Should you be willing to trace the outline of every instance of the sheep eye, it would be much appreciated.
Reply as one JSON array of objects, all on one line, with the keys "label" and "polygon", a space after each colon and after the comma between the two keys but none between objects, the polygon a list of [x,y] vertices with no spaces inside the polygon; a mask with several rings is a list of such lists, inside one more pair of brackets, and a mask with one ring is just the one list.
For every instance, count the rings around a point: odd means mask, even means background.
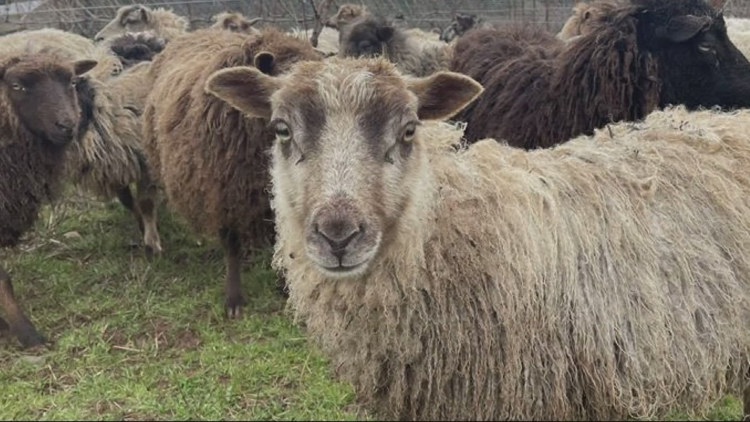
[{"label": "sheep eye", "polygon": [[12,89],[16,91],[24,91],[25,89],[23,86],[18,83],[13,83],[11,86]]},{"label": "sheep eye", "polygon": [[291,138],[291,131],[289,127],[286,123],[280,121],[275,124],[275,130],[276,136],[279,141],[280,142],[284,143],[288,142]]},{"label": "sheep eye", "polygon": [[711,52],[713,49],[710,43],[704,43],[706,42],[698,44],[698,49],[702,52]]},{"label": "sheep eye", "polygon": [[402,138],[402,142],[407,143],[411,143],[414,139],[416,131],[416,124],[414,123],[409,123],[406,127],[403,134]]},{"label": "sheep eye", "polygon": [[75,87],[79,81],[75,78],[71,80],[71,86]]}]

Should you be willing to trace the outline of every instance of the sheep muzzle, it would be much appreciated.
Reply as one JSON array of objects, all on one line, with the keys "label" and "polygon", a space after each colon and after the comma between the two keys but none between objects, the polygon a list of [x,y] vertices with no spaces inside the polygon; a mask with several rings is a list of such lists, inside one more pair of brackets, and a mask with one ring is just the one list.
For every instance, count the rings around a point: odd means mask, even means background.
[{"label": "sheep muzzle", "polygon": [[366,217],[350,198],[338,196],[317,209],[307,224],[306,243],[307,255],[326,275],[340,277],[352,277],[364,273],[377,252],[381,238],[381,232],[372,219]]}]

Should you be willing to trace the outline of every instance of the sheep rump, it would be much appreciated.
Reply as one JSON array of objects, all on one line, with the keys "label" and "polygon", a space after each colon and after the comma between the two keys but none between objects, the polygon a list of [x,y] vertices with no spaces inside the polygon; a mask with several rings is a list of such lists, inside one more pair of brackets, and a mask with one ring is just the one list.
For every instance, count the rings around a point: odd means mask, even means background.
[{"label": "sheep rump", "polygon": [[433,204],[415,211],[367,275],[357,280],[326,279],[305,255],[304,242],[290,214],[274,201],[279,237],[273,263],[288,279],[292,309],[330,358],[338,376],[354,384],[361,399],[384,418],[430,420],[537,420],[654,418],[681,407],[701,412],[729,391],[740,392],[748,368],[750,305],[750,150],[750,111],[723,114],[707,111],[689,113],[683,107],[652,113],[643,124],[617,124],[551,149],[526,151],[485,139],[458,153],[452,151],[462,131],[427,123],[421,128],[420,143],[428,152],[430,169],[420,204]]}]

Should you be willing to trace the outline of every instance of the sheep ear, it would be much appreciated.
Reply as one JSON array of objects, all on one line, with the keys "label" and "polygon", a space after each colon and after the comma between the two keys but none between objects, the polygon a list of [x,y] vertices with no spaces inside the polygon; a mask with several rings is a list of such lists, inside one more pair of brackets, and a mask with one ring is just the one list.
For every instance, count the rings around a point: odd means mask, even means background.
[{"label": "sheep ear", "polygon": [[73,63],[74,73],[77,77],[89,71],[95,67],[99,63],[94,60],[80,60]]},{"label": "sheep ear", "polygon": [[256,17],[256,18],[249,20],[247,23],[248,26],[252,26],[261,21],[262,21],[263,18],[261,17]]},{"label": "sheep ear", "polygon": [[149,14],[147,10],[143,6],[139,6],[138,10],[140,13],[140,20],[145,23],[148,22],[149,18]]},{"label": "sheep ear", "polygon": [[408,87],[418,98],[419,103],[418,110],[418,117],[422,120],[440,120],[449,118],[463,109],[480,95],[485,88],[469,76],[453,72],[442,71],[425,78],[413,78],[408,81]]},{"label": "sheep ear", "polygon": [[259,70],[265,74],[271,75],[274,68],[275,61],[275,57],[272,52],[262,51],[255,55],[253,60],[254,66]]},{"label": "sheep ear", "polygon": [[665,26],[658,27],[656,30],[657,35],[670,41],[678,43],[686,41],[692,38],[700,32],[706,29],[710,26],[712,19],[707,16],[684,15],[672,18]]},{"label": "sheep ear", "polygon": [[272,112],[270,98],[280,87],[280,82],[274,77],[266,75],[260,70],[253,67],[242,66],[223,69],[213,73],[207,80],[205,86],[206,91],[224,101],[236,109],[251,117],[270,118]]}]

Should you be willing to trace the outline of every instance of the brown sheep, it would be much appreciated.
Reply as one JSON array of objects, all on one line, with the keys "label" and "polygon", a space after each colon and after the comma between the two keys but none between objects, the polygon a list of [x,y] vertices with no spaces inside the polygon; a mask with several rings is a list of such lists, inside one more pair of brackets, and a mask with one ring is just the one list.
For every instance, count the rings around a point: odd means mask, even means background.
[{"label": "brown sheep", "polygon": [[301,60],[322,60],[310,43],[268,27],[255,36],[226,31],[198,30],[170,42],[153,63],[151,69],[155,79],[153,88],[147,99],[144,119],[144,138],[147,161],[164,190],[169,208],[180,215],[200,234],[219,237],[226,254],[225,304],[228,317],[238,317],[245,300],[241,292],[240,269],[240,253],[243,246],[250,245],[261,246],[272,239],[273,227],[268,195],[267,150],[274,136],[267,119],[249,118],[203,89],[206,78],[215,71],[230,66],[254,66],[269,74],[277,75],[283,73],[294,63]]},{"label": "brown sheep", "polygon": [[[90,60],[70,62],[48,52],[26,55],[5,56],[0,59],[0,151],[0,248],[15,247],[23,234],[33,228],[40,208],[43,204],[54,199],[61,188],[68,147],[79,137],[82,127],[87,124],[82,117],[82,112],[74,85],[79,76],[93,68],[98,62]],[[0,266],[0,308],[4,311],[7,323],[0,318],[0,325],[7,325],[25,348],[45,343],[45,339],[36,329],[15,299],[10,276]]]},{"label": "brown sheep", "polygon": [[750,110],[689,112],[682,106],[652,113],[642,124],[622,123],[551,149],[527,151],[486,139],[457,152],[452,149],[462,132],[444,123],[428,122],[449,117],[481,92],[481,86],[464,75],[443,72],[424,78],[403,77],[387,60],[331,59],[318,63],[300,63],[284,77],[271,77],[249,68],[225,69],[208,78],[207,87],[248,115],[270,117],[276,131],[271,168],[277,239],[273,266],[284,271],[289,284],[291,306],[310,338],[325,351],[338,378],[353,384],[361,401],[381,420],[657,420],[678,409],[698,415],[726,394],[742,393],[750,359]]},{"label": "brown sheep", "polygon": [[118,9],[115,17],[100,30],[94,37],[94,41],[101,41],[130,32],[140,32],[151,31],[168,42],[168,41],[185,33],[189,30],[190,25],[187,19],[174,13],[170,10],[159,8],[154,10],[144,5],[137,4],[133,5],[123,6]]},{"label": "brown sheep", "polygon": [[73,183],[86,189],[103,198],[117,197],[134,215],[140,227],[146,227],[150,237],[145,239],[147,255],[151,253],[150,247],[158,244],[158,234],[154,234],[156,222],[145,212],[137,207],[129,186],[135,183],[148,185],[148,175],[140,145],[140,116],[133,113],[132,103],[124,106],[125,97],[132,98],[134,93],[148,87],[148,80],[132,81],[134,72],[126,72],[129,76],[122,76],[123,61],[114,54],[109,43],[96,44],[91,40],[76,34],[49,28],[25,31],[3,36],[0,45],[0,55],[14,55],[31,52],[53,51],[57,54],[65,56],[69,61],[93,59],[99,64],[81,78],[77,85],[79,100],[89,102],[80,106],[90,111],[89,125],[82,131],[81,141],[71,144],[67,158],[66,173]]},{"label": "brown sheep", "polygon": [[247,33],[257,33],[260,31],[252,25],[254,25],[263,19],[259,17],[250,20],[240,13],[234,12],[222,12],[211,17],[214,23],[209,27],[216,29],[223,29],[236,32]]},{"label": "brown sheep", "polygon": [[[512,145],[525,148],[549,147],[580,134],[588,134],[610,122],[639,120],[654,110],[670,104],[683,104],[690,108],[719,106],[728,108],[750,106],[750,63],[728,39],[722,15],[702,0],[633,0],[632,4],[614,8],[603,24],[565,46],[559,54],[544,55],[535,50],[530,54],[497,61],[484,78],[472,75],[471,70],[486,57],[496,54],[483,45],[470,45],[474,37],[467,35],[457,40],[455,50],[464,53],[454,58],[450,69],[475,77],[486,90],[474,105],[454,118],[467,123],[465,135],[469,143],[487,137],[506,141]],[[499,38],[508,38],[507,31],[495,30],[494,35]]]}]

